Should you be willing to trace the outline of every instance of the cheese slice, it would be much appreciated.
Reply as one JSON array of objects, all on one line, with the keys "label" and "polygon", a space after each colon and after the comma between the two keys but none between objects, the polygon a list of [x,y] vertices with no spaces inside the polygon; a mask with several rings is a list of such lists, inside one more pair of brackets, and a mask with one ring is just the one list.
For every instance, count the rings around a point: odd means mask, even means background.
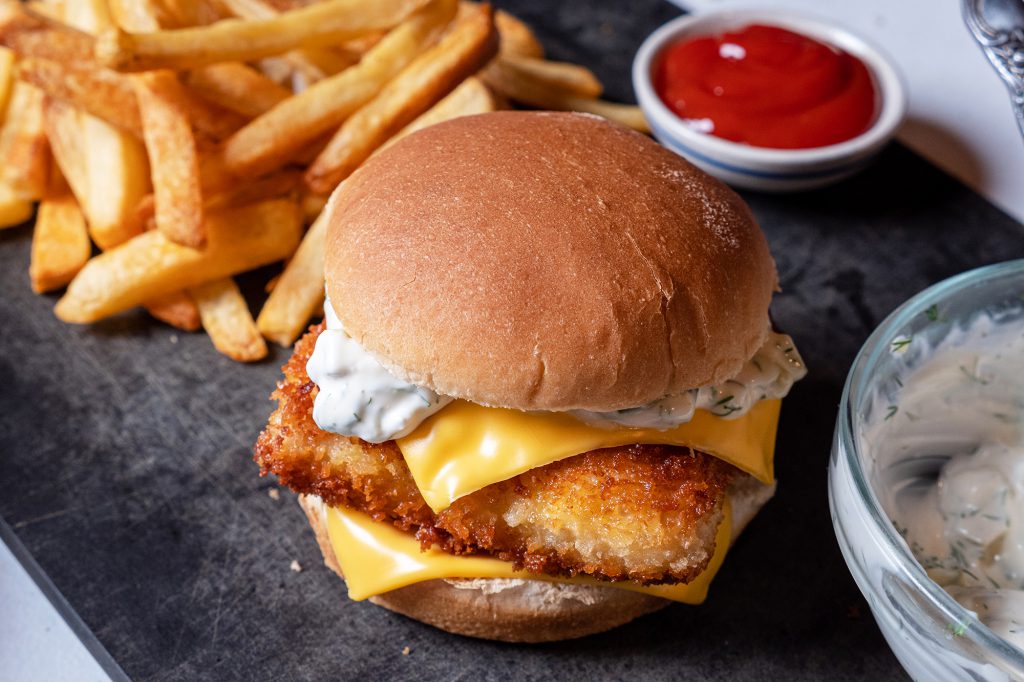
[{"label": "cheese slice", "polygon": [[415,431],[397,441],[416,484],[428,505],[437,513],[459,498],[537,467],[595,449],[634,444],[662,444],[692,447],[729,463],[767,484],[773,482],[773,456],[781,400],[761,400],[744,415],[730,420],[699,409],[691,421],[670,430],[601,427],[590,425],[566,413],[544,413],[485,407],[459,399],[422,423]]},{"label": "cheese slice", "polygon": [[689,604],[699,604],[705,600],[709,585],[723,562],[731,541],[732,520],[730,503],[727,498],[724,505],[724,516],[716,535],[716,549],[706,569],[688,584],[645,586],[630,582],[610,582],[587,578],[566,578],[516,571],[511,563],[488,557],[454,556],[434,547],[422,552],[416,538],[385,523],[376,522],[366,514],[342,507],[327,508],[328,532],[332,547],[347,584],[350,598],[357,601],[409,585],[430,580],[449,578],[492,578],[523,579],[594,585],[630,590]]}]

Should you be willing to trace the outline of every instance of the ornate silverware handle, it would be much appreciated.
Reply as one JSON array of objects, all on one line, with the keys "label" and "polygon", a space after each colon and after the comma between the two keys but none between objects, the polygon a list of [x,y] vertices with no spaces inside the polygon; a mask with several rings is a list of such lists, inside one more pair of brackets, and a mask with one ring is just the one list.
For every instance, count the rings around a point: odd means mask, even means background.
[{"label": "ornate silverware handle", "polygon": [[1008,88],[1019,128],[1024,136],[1024,2],[1020,0],[962,0],[964,21],[991,64]]}]

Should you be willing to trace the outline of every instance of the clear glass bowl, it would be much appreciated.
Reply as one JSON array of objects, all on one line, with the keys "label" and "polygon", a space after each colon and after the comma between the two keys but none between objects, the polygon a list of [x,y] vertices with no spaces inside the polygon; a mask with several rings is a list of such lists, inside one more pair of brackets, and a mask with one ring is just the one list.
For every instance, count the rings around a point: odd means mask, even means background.
[{"label": "clear glass bowl", "polygon": [[[976,269],[943,281],[914,296],[891,314],[871,335],[856,357],[843,391],[830,461],[829,492],[832,520],[845,559],[854,578],[866,598],[885,638],[905,669],[917,680],[1001,680],[1024,679],[1024,653],[997,635],[927,575],[891,521],[880,499],[889,499],[881,487],[890,484],[864,446],[861,428],[870,422],[875,396],[897,395],[901,380],[920,358],[920,353],[892,353],[892,343],[904,339],[921,339],[937,344],[955,325],[965,325],[980,314],[1020,315],[1024,321],[1024,259]],[[941,310],[943,324],[934,324],[937,310]]]}]

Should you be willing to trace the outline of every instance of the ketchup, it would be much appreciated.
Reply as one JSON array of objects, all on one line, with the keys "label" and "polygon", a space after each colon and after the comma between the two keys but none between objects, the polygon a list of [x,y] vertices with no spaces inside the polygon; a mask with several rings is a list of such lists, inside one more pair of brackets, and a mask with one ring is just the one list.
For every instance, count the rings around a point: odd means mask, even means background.
[{"label": "ketchup", "polygon": [[668,46],[656,67],[654,85],[665,105],[696,129],[726,139],[761,147],[794,149],[818,147],[842,142],[865,132],[876,115],[876,92],[866,66],[852,55],[798,33],[772,26],[751,25],[734,32],[681,40]]}]

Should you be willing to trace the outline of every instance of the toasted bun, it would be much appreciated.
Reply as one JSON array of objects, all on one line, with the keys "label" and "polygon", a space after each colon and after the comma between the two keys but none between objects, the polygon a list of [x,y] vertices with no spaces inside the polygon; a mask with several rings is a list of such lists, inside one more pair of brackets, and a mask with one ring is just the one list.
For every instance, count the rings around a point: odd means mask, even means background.
[{"label": "toasted bun", "polygon": [[539,112],[499,112],[456,119],[412,134],[375,157],[347,180],[332,199],[325,268],[328,295],[346,330],[397,376],[444,394],[486,405],[526,410],[611,410],[637,406],[689,388],[720,382],[736,374],[766,338],[770,299],[777,277],[765,239],[744,202],[727,187],[642,135],[589,115]]},{"label": "toasted bun", "polygon": [[[428,580],[373,597],[371,601],[390,610],[455,634],[511,642],[545,642],[575,638],[611,629],[671,604],[667,600],[617,588],[513,579]],[[743,474],[730,490],[734,540],[754,515],[774,495],[775,485],[767,486]],[[327,532],[326,505],[318,497],[300,496],[299,500],[315,533],[326,565],[343,577]]]}]

